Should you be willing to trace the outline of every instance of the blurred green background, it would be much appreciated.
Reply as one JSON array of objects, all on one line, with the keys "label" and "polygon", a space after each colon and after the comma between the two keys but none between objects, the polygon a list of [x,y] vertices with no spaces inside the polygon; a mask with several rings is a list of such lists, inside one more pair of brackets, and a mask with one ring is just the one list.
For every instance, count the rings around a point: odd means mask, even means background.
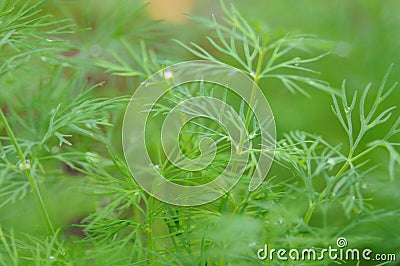
[{"label": "blurred green background", "polygon": [[[312,34],[326,41],[330,55],[312,64],[313,68],[321,72],[320,78],[329,82],[332,87],[339,89],[344,79],[350,94],[357,90],[361,92],[369,82],[373,82],[373,89],[377,88],[389,66],[393,63],[394,67],[389,79],[389,85],[400,78],[400,1],[394,0],[379,1],[369,0],[306,0],[256,0],[240,1],[232,1],[248,21],[264,32],[301,33]],[[218,1],[182,0],[152,0],[142,9],[144,2],[136,0],[91,0],[87,1],[59,0],[47,0],[41,7],[44,13],[49,13],[60,19],[69,17],[82,31],[71,37],[67,37],[76,48],[69,56],[80,64],[79,74],[91,83],[106,81],[106,85],[95,92],[97,96],[113,97],[132,94],[140,82],[139,78],[114,76],[95,65],[99,58],[107,58],[111,52],[121,49],[120,38],[135,46],[139,46],[142,39],[153,50],[161,61],[166,63],[196,59],[171,39],[203,44],[211,50],[205,38],[211,33],[199,24],[185,17],[184,13],[207,17],[213,14],[219,19],[221,11]],[[268,99],[275,116],[278,139],[285,133],[294,130],[302,130],[322,136],[333,145],[342,144],[346,147],[346,135],[331,110],[331,95],[310,88],[311,97],[291,93],[279,83],[266,81],[260,85]],[[94,196],[82,194],[76,187],[85,178],[60,165],[62,173],[60,179],[48,182],[42,189],[51,216],[67,235],[74,235],[78,240],[81,236],[79,230],[71,225],[78,223],[95,209]],[[397,175],[392,182],[386,172],[387,154],[377,149],[368,159],[379,167],[365,180],[365,194],[372,209],[398,210],[400,206],[400,180]],[[26,232],[39,235],[45,231],[34,198],[30,194],[21,200],[0,209],[0,225],[14,229],[17,235]],[[356,237],[372,231],[377,240],[375,246],[378,250],[400,253],[400,216],[392,217],[388,217],[381,223],[367,223],[353,230]],[[307,202],[301,198],[286,199],[287,209],[300,216],[306,211]],[[18,108],[18,102],[12,97],[22,92],[3,91],[1,103]],[[113,148],[121,155],[120,128],[121,118],[111,132],[114,136]],[[339,211],[331,216],[339,229],[349,223]],[[399,106],[400,90],[396,89],[384,106]],[[386,127],[382,126],[368,135],[366,142],[374,140]],[[51,76],[44,71],[31,77],[34,81]],[[274,176],[283,172],[275,164],[269,175]],[[4,77],[1,84],[12,84],[15,77]],[[317,214],[311,223],[317,226],[320,222]],[[44,62],[39,63],[43,69],[52,68]],[[82,143],[84,147],[92,148],[90,143]],[[399,116],[399,112],[395,109],[394,116]],[[245,219],[244,224],[253,224]],[[26,80],[26,84],[31,84],[32,80]]]}]

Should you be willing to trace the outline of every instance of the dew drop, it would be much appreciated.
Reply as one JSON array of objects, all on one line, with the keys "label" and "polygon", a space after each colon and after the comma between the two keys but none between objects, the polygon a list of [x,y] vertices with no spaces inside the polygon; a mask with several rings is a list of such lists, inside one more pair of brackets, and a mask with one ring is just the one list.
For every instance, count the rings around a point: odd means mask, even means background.
[{"label": "dew drop", "polygon": [[89,52],[92,56],[97,57],[101,55],[102,53],[102,48],[97,44],[93,45],[92,45],[89,50]]},{"label": "dew drop", "polygon": [[24,163],[20,163],[18,166],[20,170],[24,171],[25,170],[29,170],[31,168],[30,161],[28,158]]},{"label": "dew drop", "polygon": [[335,164],[335,160],[332,158],[328,158],[327,163],[332,166],[336,165]]},{"label": "dew drop", "polygon": [[87,161],[94,163],[99,163],[100,161],[98,154],[90,152],[87,152],[85,153]]},{"label": "dew drop", "polygon": [[249,247],[252,247],[253,248],[257,246],[257,243],[255,242],[251,242],[250,244],[249,242]]},{"label": "dew drop", "polygon": [[59,147],[55,146],[54,146],[51,148],[51,152],[54,153],[60,152],[58,151],[60,150]]},{"label": "dew drop", "polygon": [[252,131],[254,132],[251,132],[250,136],[249,134],[249,139],[252,140],[253,139],[257,136],[256,132]]},{"label": "dew drop", "polygon": [[168,79],[172,79],[173,75],[172,72],[168,71],[165,71],[164,76],[164,78],[170,80]]},{"label": "dew drop", "polygon": [[346,42],[341,42],[336,45],[335,50],[336,55],[340,56],[341,57],[346,57],[350,55],[352,48],[350,44]]}]

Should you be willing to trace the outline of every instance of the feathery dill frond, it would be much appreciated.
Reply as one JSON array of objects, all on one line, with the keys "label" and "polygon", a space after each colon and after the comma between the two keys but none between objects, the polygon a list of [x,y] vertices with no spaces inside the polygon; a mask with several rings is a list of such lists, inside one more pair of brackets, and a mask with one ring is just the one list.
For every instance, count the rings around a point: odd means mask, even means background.
[{"label": "feathery dill frond", "polygon": [[319,41],[312,36],[295,34],[286,34],[282,36],[267,32],[258,32],[241,14],[233,5],[226,6],[222,0],[221,2],[223,13],[222,22],[219,22],[213,14],[211,20],[190,16],[194,20],[201,23],[215,32],[216,36],[206,38],[215,51],[209,51],[200,45],[193,42],[188,45],[178,40],[176,42],[195,56],[200,59],[227,63],[239,68],[252,78],[258,83],[264,79],[276,79],[282,82],[283,85],[292,92],[299,92],[305,95],[311,95],[305,89],[305,87],[311,87],[328,92],[337,93],[325,82],[309,74],[318,74],[318,72],[307,66],[307,64],[318,61],[330,53],[325,53],[315,56],[300,57],[293,54],[311,50],[313,48],[311,44]]}]

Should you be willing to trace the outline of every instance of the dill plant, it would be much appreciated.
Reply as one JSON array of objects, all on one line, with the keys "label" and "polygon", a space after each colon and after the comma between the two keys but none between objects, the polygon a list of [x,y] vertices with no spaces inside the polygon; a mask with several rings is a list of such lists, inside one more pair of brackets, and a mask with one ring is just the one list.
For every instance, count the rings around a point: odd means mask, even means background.
[{"label": "dill plant", "polygon": [[[399,214],[396,208],[376,209],[363,190],[369,176],[376,175],[377,165],[369,159],[380,150],[387,150],[386,182],[396,185],[400,159],[399,147],[400,119],[396,109],[385,104],[397,88],[389,82],[391,67],[385,74],[380,85],[372,85],[351,94],[344,81],[340,89],[333,88],[319,76],[317,69],[320,60],[330,54],[324,50],[332,44],[309,35],[281,33],[261,29],[253,24],[232,5],[221,2],[222,16],[209,19],[191,16],[192,20],[207,29],[207,43],[188,42],[175,38],[173,43],[161,34],[162,24],[148,19],[144,13],[145,7],[123,1],[117,1],[121,7],[116,11],[119,19],[114,29],[110,20],[97,22],[108,31],[81,30],[70,21],[54,19],[40,10],[42,2],[5,0],[0,7],[1,88],[0,205],[7,213],[20,202],[26,203],[32,194],[46,230],[18,230],[3,217],[0,226],[0,265],[255,265],[269,263],[257,259],[256,251],[266,243],[274,247],[296,248],[325,247],[335,242],[338,237],[346,236],[355,248],[373,243],[379,235],[365,236],[370,224],[388,221],[398,222]],[[267,179],[256,191],[248,192],[248,185],[262,149],[257,146],[260,129],[250,109],[242,100],[205,84],[198,87],[183,86],[173,90],[151,110],[155,120],[171,110],[180,100],[198,96],[212,96],[231,101],[253,137],[249,162],[244,175],[234,189],[216,201],[201,206],[183,207],[166,204],[151,197],[135,182],[124,160],[119,143],[122,114],[132,91],[120,92],[122,86],[136,87],[153,73],[167,65],[188,59],[202,59],[229,64],[243,71],[271,97],[269,84],[310,97],[317,91],[331,96],[331,110],[347,136],[339,143],[333,143],[312,132],[296,130],[278,133],[274,165]],[[201,119],[187,123],[181,133],[179,146],[187,156],[194,158],[200,154],[195,143],[205,136],[213,138],[218,144],[218,153],[212,167],[197,175],[175,169],[161,153],[155,137],[150,148],[154,162],[163,175],[186,184],[204,182],[204,177],[217,176],[229,159],[229,136],[217,125]],[[62,212],[53,209],[54,199],[45,192],[54,190],[55,183],[78,191],[76,205],[85,200],[92,202],[83,210],[72,215],[79,216],[72,227],[56,217]],[[129,13],[137,14],[138,25],[131,31],[126,29]],[[395,238],[393,243],[389,241],[383,250],[399,253]],[[107,84],[95,82],[91,77],[107,78]],[[106,4],[97,10],[105,15],[110,7]],[[167,48],[157,45],[157,41],[169,43]],[[191,56],[181,56],[185,49]],[[333,263],[327,260],[316,265]],[[168,53],[170,47],[178,52]],[[102,88],[118,91],[113,93]]]}]

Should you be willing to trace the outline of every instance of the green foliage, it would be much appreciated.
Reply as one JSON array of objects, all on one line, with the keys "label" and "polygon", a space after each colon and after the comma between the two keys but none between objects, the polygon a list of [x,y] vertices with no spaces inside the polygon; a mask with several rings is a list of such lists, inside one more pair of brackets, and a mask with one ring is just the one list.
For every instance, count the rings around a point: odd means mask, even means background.
[{"label": "green foliage", "polygon": [[58,58],[57,53],[68,50],[71,48],[61,37],[75,32],[73,25],[67,20],[52,20],[50,14],[45,14],[38,8],[44,1],[17,1],[5,0],[0,5],[0,18],[2,22],[0,25],[0,38],[1,60],[2,64],[0,68],[0,75],[6,74],[16,68],[29,62],[31,56],[36,55],[49,56],[54,59]]},{"label": "green foliage", "polygon": [[246,20],[234,6],[226,7],[222,1],[221,3],[224,16],[222,19],[227,25],[219,23],[213,14],[211,21],[201,18],[191,17],[216,32],[216,37],[207,37],[207,39],[219,55],[212,56],[206,49],[191,41],[191,47],[178,40],[175,41],[200,59],[221,62],[231,63],[241,69],[256,81],[256,83],[263,79],[269,79],[271,78],[280,80],[286,88],[293,92],[299,92],[308,95],[302,86],[306,85],[326,91],[331,91],[327,83],[321,80],[305,75],[308,74],[317,74],[318,73],[305,65],[319,60],[329,53],[326,53],[316,56],[304,58],[298,56],[290,57],[298,51],[308,51],[323,42],[311,36],[305,35],[286,34],[282,36],[267,32],[259,32],[251,25]]},{"label": "green foliage", "polygon": [[[333,88],[316,69],[323,69],[336,44],[308,35],[272,30],[245,14],[257,10],[240,8],[221,2],[221,15],[215,14],[209,19],[189,15],[193,22],[179,27],[183,31],[191,33],[192,23],[197,23],[207,30],[205,39],[189,35],[189,41],[177,31],[149,18],[145,6],[129,1],[97,1],[69,3],[62,1],[6,1],[0,3],[0,133],[0,265],[264,265],[269,262],[257,260],[256,251],[265,244],[275,248],[305,248],[334,246],[337,238],[345,236],[353,248],[369,247],[378,252],[398,253],[399,227],[398,195],[400,160],[399,142],[400,122],[398,110],[396,83],[390,84],[397,68],[387,70],[379,86],[368,85],[358,93],[343,82],[341,90]],[[246,102],[226,90],[218,90],[214,84],[186,84],[173,89],[150,110],[154,124],[149,123],[151,141],[148,145],[153,162],[164,176],[186,185],[198,184],[221,173],[229,159],[230,136],[217,124],[205,119],[193,120],[186,124],[179,137],[179,147],[186,156],[194,158],[200,155],[197,144],[203,137],[211,137],[217,144],[217,153],[212,167],[197,173],[181,171],[172,165],[162,152],[154,129],[158,121],[180,101],[198,96],[214,96],[230,104],[243,120],[247,129],[251,133],[250,160],[243,177],[234,189],[216,201],[201,206],[183,207],[169,205],[152,198],[135,182],[122,155],[120,131],[122,116],[132,90],[155,72],[170,64],[190,59],[201,59],[228,64],[240,69],[259,85],[271,103],[272,109],[304,95],[309,96],[306,106],[294,105],[305,115],[313,110],[311,104],[324,115],[326,124],[333,124],[334,132],[326,136],[312,130],[294,128],[285,133],[278,119],[278,135],[274,164],[267,179],[256,191],[248,192],[248,185],[260,154],[267,152],[259,145],[260,127]],[[50,16],[47,9],[67,15],[80,26],[75,26],[68,20],[59,20]],[[65,191],[69,202],[58,200]],[[92,14],[83,11],[88,7],[98,10]],[[314,263],[328,265],[334,262],[325,260]]]}]

